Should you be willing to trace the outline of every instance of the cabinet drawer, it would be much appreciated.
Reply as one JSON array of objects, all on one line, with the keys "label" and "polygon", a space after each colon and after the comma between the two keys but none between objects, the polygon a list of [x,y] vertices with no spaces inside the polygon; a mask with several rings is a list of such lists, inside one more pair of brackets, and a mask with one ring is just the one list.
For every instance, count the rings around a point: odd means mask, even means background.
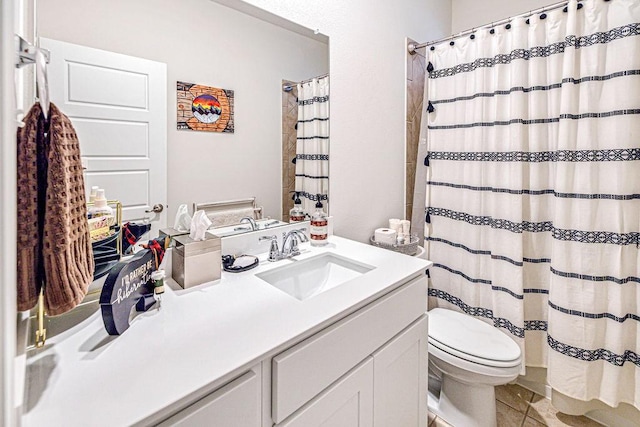
[{"label": "cabinet drawer", "polygon": [[424,277],[419,277],[315,335],[305,340],[273,358],[272,365],[272,414],[274,422],[279,423],[347,372],[420,316],[426,312],[426,281]]},{"label": "cabinet drawer", "polygon": [[215,426],[224,427],[258,427],[262,424],[260,411],[261,403],[261,383],[259,366],[192,404],[158,425],[160,427],[176,426],[185,427]]}]

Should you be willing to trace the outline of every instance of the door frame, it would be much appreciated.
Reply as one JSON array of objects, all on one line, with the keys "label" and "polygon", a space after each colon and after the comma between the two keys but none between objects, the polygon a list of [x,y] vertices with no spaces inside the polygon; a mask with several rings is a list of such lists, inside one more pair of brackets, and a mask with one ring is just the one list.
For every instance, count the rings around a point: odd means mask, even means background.
[{"label": "door frame", "polygon": [[15,369],[14,364],[17,342],[17,331],[16,286],[16,243],[16,220],[17,216],[16,197],[16,113],[14,80],[15,68],[14,37],[15,13],[18,9],[18,0],[10,0],[0,2],[0,94],[0,153],[0,198],[2,202],[0,210],[0,269],[0,424],[7,426],[17,425],[17,412],[15,406]]},{"label": "door frame", "polygon": [[35,0],[3,0],[0,4],[0,166],[0,265],[0,425],[11,427],[20,425],[21,409],[24,380],[25,345],[27,317],[17,312],[17,290],[15,285],[17,276],[17,255],[16,251],[17,231],[17,184],[16,180],[17,164],[16,147],[17,109],[24,109],[26,103],[33,103],[35,83],[33,67],[23,67],[20,72],[16,72],[15,63],[15,43],[14,34],[18,34],[30,42],[35,40]]}]

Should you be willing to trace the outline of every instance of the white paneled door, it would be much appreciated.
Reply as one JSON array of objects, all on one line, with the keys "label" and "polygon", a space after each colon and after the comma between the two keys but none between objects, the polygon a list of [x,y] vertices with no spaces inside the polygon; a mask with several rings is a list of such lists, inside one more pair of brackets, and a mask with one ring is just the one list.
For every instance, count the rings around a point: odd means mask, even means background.
[{"label": "white paneled door", "polygon": [[[142,239],[156,237],[158,230],[166,225],[167,176],[166,156],[167,124],[166,64],[139,58],[49,39],[40,38],[41,46],[51,51],[51,58],[48,70],[50,99],[71,119],[78,136],[85,169],[85,184],[88,194],[92,186],[104,187],[108,200],[120,200],[123,205],[123,221],[151,221],[152,227],[151,234]],[[162,212],[151,212],[154,205],[162,205]]]}]

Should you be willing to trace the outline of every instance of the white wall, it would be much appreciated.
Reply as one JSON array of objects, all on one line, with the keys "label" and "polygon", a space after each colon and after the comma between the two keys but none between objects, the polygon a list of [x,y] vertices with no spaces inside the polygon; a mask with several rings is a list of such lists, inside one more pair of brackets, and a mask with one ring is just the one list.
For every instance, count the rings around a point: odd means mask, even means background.
[{"label": "white wall", "polygon": [[497,21],[543,7],[558,2],[553,0],[484,0],[480,1],[476,0],[452,0],[452,33],[456,33],[476,27],[483,26],[492,22]]},{"label": "white wall", "polygon": [[[281,79],[302,80],[328,71],[328,48],[326,43],[292,32],[207,0],[109,0],[63,0],[49,1],[39,0],[37,4],[37,30],[41,36],[167,63],[168,99],[168,221],[171,226],[178,204],[200,202],[218,201],[256,196],[267,215],[279,218],[281,210]],[[235,90],[235,134],[225,134],[176,130],[176,84],[177,80]]]},{"label": "white wall", "polygon": [[331,104],[330,192],[331,212],[336,221],[336,234],[366,242],[375,228],[385,225],[390,217],[403,217],[404,208],[405,142],[406,123],[405,108],[406,73],[405,68],[405,36],[424,42],[450,34],[451,10],[450,0],[398,0],[390,2],[365,0],[330,0],[320,1],[286,0],[244,0],[249,3],[330,36]]}]

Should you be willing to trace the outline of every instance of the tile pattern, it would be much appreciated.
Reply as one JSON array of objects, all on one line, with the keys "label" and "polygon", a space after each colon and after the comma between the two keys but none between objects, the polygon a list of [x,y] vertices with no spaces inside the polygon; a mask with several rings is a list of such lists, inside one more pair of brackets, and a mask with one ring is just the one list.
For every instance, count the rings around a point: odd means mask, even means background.
[{"label": "tile pattern", "polygon": [[[496,387],[497,427],[541,427],[545,426],[552,427],[603,427],[602,425],[583,416],[572,416],[558,412],[551,404],[550,400],[534,393],[518,385],[509,384],[504,386]],[[463,426],[452,426],[436,416],[429,414],[428,421],[428,427],[465,427]]]},{"label": "tile pattern", "polygon": [[286,80],[282,80],[283,85],[288,84],[293,86],[293,90],[289,92],[282,91],[282,191],[282,221],[289,222],[289,211],[293,208],[294,204],[290,193],[295,190],[295,165],[292,161],[296,154],[297,131],[295,126],[297,122],[298,107],[297,104],[297,85]]},{"label": "tile pattern", "polygon": [[[419,51],[414,55],[410,55],[407,51],[407,106],[406,129],[406,195],[405,218],[412,219],[413,200],[415,181],[416,159],[417,155],[423,104],[423,98],[426,63],[424,52]],[[408,40],[409,43],[417,43],[412,40]]]}]

